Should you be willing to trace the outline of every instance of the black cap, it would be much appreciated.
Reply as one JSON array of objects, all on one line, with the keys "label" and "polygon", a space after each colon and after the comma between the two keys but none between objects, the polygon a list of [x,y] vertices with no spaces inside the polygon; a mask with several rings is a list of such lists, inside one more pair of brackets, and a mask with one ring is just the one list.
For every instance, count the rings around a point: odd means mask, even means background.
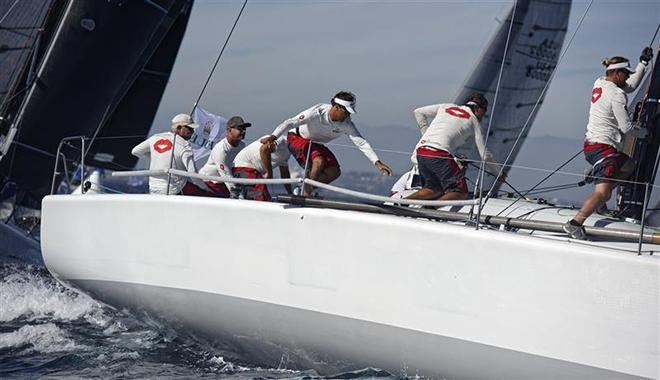
[{"label": "black cap", "polygon": [[242,117],[238,116],[232,116],[227,122],[227,128],[247,128],[251,126],[251,123],[246,123]]}]

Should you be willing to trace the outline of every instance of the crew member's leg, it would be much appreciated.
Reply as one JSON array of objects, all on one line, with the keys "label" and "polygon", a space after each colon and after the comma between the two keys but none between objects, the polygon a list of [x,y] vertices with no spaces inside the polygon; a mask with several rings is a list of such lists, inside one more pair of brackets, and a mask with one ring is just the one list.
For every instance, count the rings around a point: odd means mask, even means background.
[{"label": "crew member's leg", "polygon": [[[337,159],[331,151],[326,147],[320,144],[312,143],[310,155],[311,161],[311,166],[309,174],[309,178],[319,182],[329,184],[340,176],[341,172]],[[303,195],[306,196],[310,196],[313,190],[313,186],[305,185]]]},{"label": "crew member's leg", "polygon": [[467,192],[453,191],[449,191],[442,195],[439,199],[442,200],[464,200],[468,198],[468,194]]},{"label": "crew member's leg", "polygon": [[607,147],[597,150],[590,150],[589,145],[585,145],[585,155],[589,163],[593,164],[598,162],[603,157],[607,157],[598,166],[597,170],[592,174],[597,177],[594,190],[583,204],[580,210],[573,219],[563,225],[563,229],[571,238],[578,239],[585,239],[586,235],[583,225],[587,218],[610,200],[613,189],[619,184],[614,180],[619,179],[626,179],[634,172],[634,164],[632,160],[624,154],[619,152],[608,157],[611,154],[616,151],[611,147]]}]

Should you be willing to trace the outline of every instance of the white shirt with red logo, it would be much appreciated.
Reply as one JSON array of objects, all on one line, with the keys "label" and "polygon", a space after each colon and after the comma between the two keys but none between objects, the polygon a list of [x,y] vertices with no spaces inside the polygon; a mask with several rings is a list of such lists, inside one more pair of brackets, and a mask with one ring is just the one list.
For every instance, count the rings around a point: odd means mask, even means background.
[{"label": "white shirt with red logo", "polygon": [[635,73],[628,78],[626,87],[621,88],[612,82],[607,80],[603,77],[597,79],[594,84],[592,91],[589,119],[585,136],[586,140],[592,143],[600,143],[609,145],[614,147],[620,151],[622,147],[623,135],[632,129],[633,125],[628,114],[627,106],[628,102],[627,93],[634,91],[639,84],[643,75],[645,69],[644,65],[640,63],[637,67]]},{"label": "white shirt with red logo", "polygon": [[362,136],[349,117],[342,122],[335,122],[330,119],[329,115],[329,111],[333,106],[329,104],[318,104],[300,113],[297,117],[286,120],[278,126],[272,134],[277,137],[286,132],[297,129],[300,136],[311,140],[318,143],[327,143],[343,135],[347,135],[350,139],[373,164],[380,159],[370,145]]},{"label": "white shirt with red logo", "polygon": [[[200,169],[199,173],[203,175],[225,177],[233,178],[231,170],[233,166],[233,162],[237,154],[246,146],[244,142],[240,141],[237,146],[233,146],[228,142],[227,138],[223,138],[222,140],[215,144],[205,165]],[[235,185],[231,183],[226,183],[227,188],[230,190]]]},{"label": "white shirt with red logo", "polygon": [[[172,163],[172,169],[184,170],[196,174],[196,170],[191,146],[185,139],[179,136],[174,139],[175,135],[171,132],[165,132],[153,135],[133,148],[131,153],[135,156],[140,157],[150,157],[150,170],[158,170],[169,169],[173,152],[175,157]],[[203,189],[207,188],[203,181],[172,175],[170,181],[169,194],[178,194],[183,188],[187,181],[191,181]],[[149,176],[149,188],[151,194],[166,194],[167,190],[167,175]]]},{"label": "white shirt with red logo", "polygon": [[[490,171],[495,173],[499,172],[499,166],[492,164],[492,155],[487,151],[480,127],[479,121],[468,106],[461,106],[450,103],[431,105],[415,109],[414,114],[418,124],[421,130],[425,131],[422,136],[415,149],[422,146],[430,147],[443,150],[453,155],[458,148],[473,139],[481,158],[487,162]],[[427,118],[433,117],[432,123],[428,126]]]},{"label": "white shirt with red logo", "polygon": [[[262,175],[266,175],[266,169],[261,161],[260,150],[263,144],[257,139],[239,152],[233,162],[234,167],[243,167],[255,169]],[[273,169],[279,166],[288,166],[288,161],[291,155],[289,150],[288,150],[286,138],[282,136],[275,141],[277,146],[274,152],[271,152],[271,165]]]}]

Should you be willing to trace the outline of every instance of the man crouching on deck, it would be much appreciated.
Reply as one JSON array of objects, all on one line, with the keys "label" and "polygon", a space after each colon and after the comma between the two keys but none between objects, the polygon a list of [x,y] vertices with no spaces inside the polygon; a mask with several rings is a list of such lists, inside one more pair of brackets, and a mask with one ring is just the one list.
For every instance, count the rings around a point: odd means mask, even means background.
[{"label": "man crouching on deck", "polygon": [[[290,152],[288,151],[284,137],[281,137],[275,141],[263,144],[259,141],[255,141],[239,152],[234,160],[232,172],[235,178],[256,179],[266,178],[267,179],[273,178],[273,167],[279,167],[281,178],[290,178],[288,163]],[[232,191],[232,197],[260,201],[270,201],[271,198],[266,184],[236,184]],[[284,185],[289,194],[292,194],[292,189],[290,184]]]},{"label": "man crouching on deck", "polygon": [[[392,170],[380,160],[369,144],[361,135],[351,120],[351,115],[355,113],[355,94],[343,91],[336,94],[331,101],[331,104],[318,104],[304,111],[297,116],[285,121],[277,127],[271,135],[261,139],[261,143],[265,144],[272,142],[285,132],[288,132],[287,138],[288,149],[302,168],[308,170],[310,179],[324,183],[330,183],[340,176],[340,166],[334,154],[323,144],[331,141],[345,134],[382,173],[392,176]],[[305,185],[303,195],[309,196],[312,190],[311,186]],[[311,158],[311,165],[307,162]]]},{"label": "man crouching on deck", "polygon": [[[460,106],[451,103],[432,105],[419,108],[414,111],[417,122],[424,135],[416,146],[415,152],[421,179],[422,189],[410,195],[407,199],[428,200],[461,200],[467,198],[468,192],[463,170],[455,160],[454,154],[457,148],[466,143],[473,136],[481,158],[485,161],[491,173],[499,173],[499,167],[492,162],[491,154],[487,150],[481,133],[480,122],[487,111],[489,101],[480,93],[472,93],[465,105]],[[427,117],[434,117],[429,127]],[[502,174],[499,179],[504,179],[506,175]]]}]

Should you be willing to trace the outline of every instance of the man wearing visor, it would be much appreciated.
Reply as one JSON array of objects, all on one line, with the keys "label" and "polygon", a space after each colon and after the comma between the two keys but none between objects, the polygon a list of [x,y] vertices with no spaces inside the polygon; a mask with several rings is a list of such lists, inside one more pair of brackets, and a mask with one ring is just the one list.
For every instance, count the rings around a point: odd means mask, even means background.
[{"label": "man wearing visor", "polygon": [[618,56],[603,60],[602,64],[606,67],[606,75],[597,79],[592,89],[590,110],[584,144],[584,152],[586,160],[593,166],[588,179],[593,179],[596,184],[594,190],[573,219],[564,224],[563,229],[572,239],[585,239],[585,234],[583,224],[585,220],[608,201],[611,197],[612,190],[618,185],[617,179],[626,179],[634,172],[634,163],[626,154],[622,152],[623,138],[626,133],[641,138],[646,137],[647,131],[636,127],[630,119],[627,109],[628,100],[627,93],[633,92],[641,82],[646,67],[653,56],[653,50],[649,47],[643,49],[637,69],[632,70],[628,59]]},{"label": "man wearing visor", "polygon": [[[275,129],[271,135],[261,139],[262,144],[271,143],[286,132],[288,149],[301,167],[309,171],[309,178],[324,183],[330,183],[340,176],[340,166],[335,156],[324,144],[328,143],[343,135],[347,135],[350,139],[375,166],[383,173],[392,176],[392,170],[380,160],[370,145],[361,135],[351,120],[351,115],[355,113],[355,94],[343,91],[336,94],[332,99],[330,104],[317,104],[294,117],[283,122]],[[307,196],[311,195],[312,187],[305,185],[303,195]]]},{"label": "man wearing visor", "polygon": [[[245,122],[243,118],[239,116],[233,116],[227,121],[226,136],[220,141],[215,144],[206,163],[199,172],[203,175],[233,178],[232,170],[233,162],[237,154],[246,146],[242,140],[246,137],[246,130],[252,124]],[[234,184],[212,181],[205,181],[211,193],[216,196],[225,198],[229,197]]]}]

